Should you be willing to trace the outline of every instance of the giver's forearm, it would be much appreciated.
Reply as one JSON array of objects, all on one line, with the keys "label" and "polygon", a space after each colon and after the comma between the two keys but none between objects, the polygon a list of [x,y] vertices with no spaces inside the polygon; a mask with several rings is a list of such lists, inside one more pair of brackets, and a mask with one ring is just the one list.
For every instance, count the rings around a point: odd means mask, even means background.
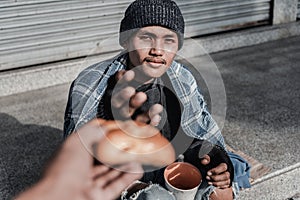
[{"label": "giver's forearm", "polygon": [[73,192],[67,191],[69,187],[64,186],[59,183],[55,184],[56,183],[50,180],[42,180],[38,182],[38,183],[15,198],[15,200],[45,200],[62,199],[66,200],[73,199],[69,196],[74,194],[71,193]]},{"label": "giver's forearm", "polygon": [[[17,200],[33,200],[42,199],[46,200],[49,199],[48,195],[49,190],[46,183],[42,181],[41,181],[29,189],[19,195],[14,199]],[[48,190],[46,189],[48,188]]]}]

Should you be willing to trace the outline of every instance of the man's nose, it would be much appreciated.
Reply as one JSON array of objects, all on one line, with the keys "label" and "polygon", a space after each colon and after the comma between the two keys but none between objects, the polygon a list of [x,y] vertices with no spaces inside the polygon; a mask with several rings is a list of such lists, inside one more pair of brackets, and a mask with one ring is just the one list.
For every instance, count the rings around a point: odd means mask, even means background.
[{"label": "man's nose", "polygon": [[153,42],[150,52],[152,55],[161,56],[164,54],[164,46],[162,42],[158,40],[154,41],[156,42]]}]

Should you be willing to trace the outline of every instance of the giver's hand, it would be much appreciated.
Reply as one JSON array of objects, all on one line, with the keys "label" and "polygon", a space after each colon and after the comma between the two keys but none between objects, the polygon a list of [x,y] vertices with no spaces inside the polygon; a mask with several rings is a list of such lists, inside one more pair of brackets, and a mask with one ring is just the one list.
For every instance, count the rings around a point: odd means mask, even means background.
[{"label": "giver's hand", "polygon": [[[223,189],[229,188],[231,180],[230,179],[230,174],[227,170],[228,168],[226,163],[221,163],[216,167],[212,169],[210,169],[207,173],[206,178],[209,184],[213,185],[218,188]],[[201,161],[202,164],[204,165],[208,165],[210,162],[210,157],[207,155],[205,155]]]},{"label": "giver's hand", "polygon": [[[143,105],[147,99],[147,95],[143,92],[136,92],[136,88],[132,87],[129,83],[135,78],[135,72],[131,70],[127,71],[123,70],[117,73],[115,77],[116,78],[117,86],[121,86],[124,85],[124,87],[119,87],[116,92],[112,94],[111,103],[112,109],[115,109],[120,117],[121,118],[127,119],[131,118],[135,111]],[[163,110],[162,105],[158,104],[154,104],[149,110],[148,112],[138,115],[135,120],[145,123],[148,123],[154,126],[158,125],[161,119],[160,114]]]},{"label": "giver's hand", "polygon": [[[74,133],[67,139],[58,153],[46,170],[44,177],[33,187],[16,198],[18,200],[51,200],[55,199],[74,200],[87,200],[106,199],[108,200],[117,198],[125,188],[135,180],[139,180],[144,172],[139,164],[130,164],[120,167],[121,171],[117,170],[111,169],[103,165],[97,166],[93,166],[93,158],[91,154],[92,145],[104,138],[102,130],[99,127],[97,123],[92,122],[84,127],[77,133]],[[126,173],[129,172],[140,172],[138,173]]]},{"label": "giver's hand", "polygon": [[[123,190],[135,180],[136,180],[142,177],[138,174],[125,173],[119,170],[114,170],[104,165],[101,165],[94,168],[91,174],[87,189],[83,193],[89,200],[106,199],[108,200],[113,199],[117,199],[120,195]],[[136,171],[141,170],[139,165],[135,164],[130,164],[120,167],[125,171]]]}]

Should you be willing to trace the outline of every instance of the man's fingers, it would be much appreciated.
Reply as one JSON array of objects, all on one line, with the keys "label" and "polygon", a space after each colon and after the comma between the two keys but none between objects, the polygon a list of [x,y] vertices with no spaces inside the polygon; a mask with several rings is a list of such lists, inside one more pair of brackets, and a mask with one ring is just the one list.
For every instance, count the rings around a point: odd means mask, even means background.
[{"label": "man's fingers", "polygon": [[208,178],[206,179],[214,182],[223,181],[227,181],[229,180],[230,182],[230,173],[228,172],[224,172],[224,173],[217,175],[213,175],[205,177]]},{"label": "man's fingers", "polygon": [[122,71],[117,72],[115,76],[117,83],[117,88],[111,99],[111,103],[113,107],[118,108],[120,108],[124,103],[129,101],[129,100],[135,93],[135,88],[128,86],[127,83],[134,79],[134,72],[130,70],[131,71],[120,70]]},{"label": "man's fingers", "polygon": [[226,163],[222,163],[220,164],[216,167],[208,171],[208,175],[216,175],[221,174],[227,171],[228,168]]},{"label": "man's fingers", "polygon": [[112,96],[111,101],[111,105],[116,108],[119,108],[126,103],[128,104],[128,103],[130,99],[135,93],[135,89],[132,87],[127,87],[117,92]]},{"label": "man's fingers", "polygon": [[147,95],[143,92],[137,92],[130,100],[129,107],[135,110],[136,109],[141,106],[142,106],[142,105],[147,99]]},{"label": "man's fingers", "polygon": [[116,77],[116,80],[118,83],[119,84],[127,83],[133,80],[135,76],[135,75],[134,71],[130,70],[128,71],[122,70],[118,72],[117,73],[115,77]]},{"label": "man's fingers", "polygon": [[154,116],[150,119],[150,125],[154,126],[158,126],[161,120],[161,116],[158,114]]},{"label": "man's fingers", "polygon": [[138,108],[145,102],[147,97],[145,93],[140,92],[134,95],[133,95],[129,102],[127,101],[122,105],[120,107],[117,112],[119,114],[124,118],[130,118],[133,114],[137,108]]},{"label": "man's fingers", "polygon": [[154,104],[156,105],[151,106],[148,113],[144,113],[138,116],[137,116],[136,120],[141,122],[148,123],[149,123],[150,120],[150,125],[154,126],[158,126],[161,120],[161,116],[160,115],[163,110],[163,106],[159,104]]},{"label": "man's fingers", "polygon": [[154,104],[149,110],[149,117],[152,118],[157,115],[161,113],[163,110],[163,106],[160,104]]},{"label": "man's fingers", "polygon": [[135,92],[134,88],[130,87],[126,87],[126,88],[122,90],[114,96],[113,97],[111,101],[112,106],[116,109],[120,109],[116,112],[119,114],[123,117],[125,118],[129,118],[135,111],[138,108],[146,101],[147,97],[145,93],[141,92],[135,93]]},{"label": "man's fingers", "polygon": [[117,72],[115,76],[115,79],[117,82],[122,79],[122,78],[126,72],[126,70],[121,70]]},{"label": "man's fingers", "polygon": [[141,114],[137,116],[135,120],[139,122],[145,123],[145,124],[149,122],[150,120],[149,116],[145,113],[143,114]]},{"label": "man's fingers", "polygon": [[228,185],[224,185],[216,186],[217,188],[222,189],[226,189],[230,187],[229,183]]},{"label": "man's fingers", "polygon": [[214,185],[215,187],[224,189],[230,187],[230,180],[225,180],[227,181],[212,182],[207,182],[211,185]]},{"label": "man's fingers", "polygon": [[228,168],[226,163],[221,163],[221,164],[214,168],[208,171],[207,174],[206,178],[208,181],[208,183],[220,188],[228,188],[230,185],[231,180],[230,179],[230,174],[227,170],[227,168]]},{"label": "man's fingers", "polygon": [[202,158],[201,163],[202,165],[206,165],[210,163],[210,156],[206,155],[205,154]]},{"label": "man's fingers", "polygon": [[158,126],[161,120],[161,115],[160,115],[163,111],[163,106],[160,104],[156,104],[152,106],[151,107],[149,111],[150,123],[150,125],[154,126]]}]

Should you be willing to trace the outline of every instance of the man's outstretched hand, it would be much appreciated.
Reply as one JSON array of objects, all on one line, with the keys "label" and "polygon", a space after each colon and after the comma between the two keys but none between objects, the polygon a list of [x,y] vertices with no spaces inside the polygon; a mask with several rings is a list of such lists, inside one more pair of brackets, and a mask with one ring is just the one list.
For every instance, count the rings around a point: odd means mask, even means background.
[{"label": "man's outstretched hand", "polygon": [[[111,103],[112,109],[116,109],[121,118],[127,119],[132,117],[136,110],[142,106],[147,100],[147,95],[143,92],[136,92],[136,88],[130,86],[130,82],[134,80],[136,76],[135,72],[132,70],[127,71],[123,70],[117,72],[115,76],[118,88],[116,92],[114,92],[111,98]],[[145,123],[149,123],[150,125],[157,126],[161,120],[160,114],[163,110],[163,106],[159,104],[154,104],[148,111],[137,116],[135,120]]]}]

